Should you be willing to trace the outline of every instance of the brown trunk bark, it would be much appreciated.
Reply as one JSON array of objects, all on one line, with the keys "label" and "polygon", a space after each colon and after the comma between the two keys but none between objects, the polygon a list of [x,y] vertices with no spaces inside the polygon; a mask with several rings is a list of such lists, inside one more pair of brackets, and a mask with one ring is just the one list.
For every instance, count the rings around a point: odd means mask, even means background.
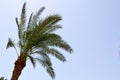
[{"label": "brown trunk bark", "polygon": [[20,76],[23,69],[26,65],[26,58],[21,57],[23,58],[20,57],[16,60],[14,68],[12,75],[11,80],[18,80],[19,76]]}]

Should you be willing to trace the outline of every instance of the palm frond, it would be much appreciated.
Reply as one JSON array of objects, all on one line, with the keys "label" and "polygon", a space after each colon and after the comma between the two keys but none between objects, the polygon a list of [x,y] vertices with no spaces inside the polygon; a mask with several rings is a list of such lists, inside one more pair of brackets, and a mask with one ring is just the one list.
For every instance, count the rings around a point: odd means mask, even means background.
[{"label": "palm frond", "polygon": [[51,32],[58,30],[56,29],[61,29],[62,28],[61,25],[56,24],[54,25],[53,25],[43,31],[46,33],[53,33]]},{"label": "palm frond", "polygon": [[21,31],[24,31],[26,22],[26,3],[24,3],[23,6],[21,14],[20,23],[20,27]]},{"label": "palm frond", "polygon": [[52,14],[54,15],[50,15],[43,20],[42,25],[52,25],[56,23],[61,20],[62,20],[61,16],[57,14]]},{"label": "palm frond", "polygon": [[32,12],[29,18],[28,24],[27,31],[32,30],[30,29],[31,23],[31,21],[33,17],[33,13]]},{"label": "palm frond", "polygon": [[29,18],[28,24],[26,32],[26,41],[32,33],[32,30],[30,30],[31,22],[33,15],[33,14],[32,12]]},{"label": "palm frond", "polygon": [[[48,16],[43,22],[40,23],[42,24],[37,25],[33,30],[27,41],[28,42],[27,46],[30,48],[32,48],[33,45],[39,42],[40,38],[42,34],[43,33],[41,33],[44,28],[49,25],[52,25],[53,23],[53,25],[59,21],[60,19],[61,21],[61,17],[58,15],[50,15],[52,16]],[[31,46],[28,46],[29,45]]]},{"label": "palm frond", "polygon": [[54,69],[50,66],[48,66],[47,69],[47,71],[52,78],[54,79],[55,77]]},{"label": "palm frond", "polygon": [[39,34],[43,35],[44,34],[50,34],[57,30],[57,29],[61,29],[62,28],[61,25],[55,24],[53,25],[49,25],[46,27],[42,28],[42,29]]},{"label": "palm frond", "polygon": [[37,44],[33,45],[37,47],[38,45],[38,47],[42,47],[42,45],[51,46],[60,48],[70,53],[73,51],[69,44],[63,40],[61,38],[59,35],[52,33],[54,34],[48,34],[43,36],[41,40],[40,38],[40,40]]},{"label": "palm frond", "polygon": [[60,15],[56,14],[52,15],[51,15],[47,17],[42,21],[41,22],[38,26],[38,28],[37,26],[35,30],[40,33],[42,30],[47,30],[51,28],[51,26],[52,28],[54,24],[55,24],[62,19]]},{"label": "palm frond", "polygon": [[51,34],[37,35],[39,37],[33,36],[33,38],[28,41],[32,43],[30,43],[28,44],[29,48],[30,46],[33,47],[43,47],[48,44],[45,43],[51,42],[49,41],[53,42],[58,40],[62,38],[58,35],[54,33],[51,33]]},{"label": "palm frond", "polygon": [[41,55],[41,57],[47,64],[47,65],[51,66],[52,64],[49,57],[44,50],[41,50],[34,52],[39,55],[40,57]]},{"label": "palm frond", "polygon": [[71,47],[69,46],[71,45],[66,44],[68,43],[63,40],[57,40],[53,42],[53,41],[48,40],[47,45],[52,46],[54,46],[62,49],[70,53],[73,51]]},{"label": "palm frond", "polygon": [[48,55],[47,54],[45,49],[37,49],[37,50],[31,53],[30,55],[34,55],[33,54],[37,56],[40,56],[36,58],[37,61],[41,63],[42,63],[42,64],[44,67],[49,66],[53,65],[52,64],[50,59]]},{"label": "palm frond", "polygon": [[62,49],[70,53],[74,52],[73,51],[71,47],[65,42],[63,40],[59,40],[54,42],[48,43],[49,46],[53,46],[54,48],[54,46]]},{"label": "palm frond", "polygon": [[34,40],[35,39],[37,38],[34,38],[34,35],[33,37],[33,41],[32,38],[30,42],[31,42],[29,45],[29,46],[37,48],[41,47],[41,49],[43,45],[43,47],[47,46],[51,46],[55,47],[53,46],[58,47],[66,51],[71,53],[73,51],[71,47],[69,46],[71,45],[66,44],[68,43],[61,39],[61,37],[59,35],[52,33],[50,34],[46,34],[42,35],[39,37],[37,37],[38,41]]},{"label": "palm frond", "polygon": [[[20,26],[19,25],[18,18],[17,17],[15,18],[18,29],[19,29]],[[20,38],[20,35],[19,36]]]},{"label": "palm frond", "polygon": [[[56,14],[57,15],[53,15],[46,17],[47,18],[42,21],[41,22],[38,26],[42,26],[40,27],[39,27],[41,31],[39,33],[43,34],[46,33],[50,33],[58,29],[62,28],[61,25],[55,24],[62,19],[61,16],[60,16]],[[53,18],[53,19],[52,20],[52,18]]]},{"label": "palm frond", "polygon": [[16,23],[18,27],[18,31],[19,39],[19,46],[22,47],[24,45],[25,41],[25,31],[26,17],[26,3],[24,3],[21,13],[20,21],[19,22],[17,16],[16,19]]},{"label": "palm frond", "polygon": [[8,42],[6,48],[7,49],[11,47],[14,47],[14,43],[9,37]]},{"label": "palm frond", "polygon": [[47,52],[48,53],[49,53],[54,56],[61,61],[64,62],[66,61],[66,58],[61,54],[63,53],[61,53],[57,50],[53,48],[50,48],[46,50]]},{"label": "palm frond", "polygon": [[33,16],[30,17],[29,22],[27,29],[27,31],[29,31],[33,29],[34,29],[34,28],[37,24],[39,17],[45,8],[46,7],[43,7],[39,9],[36,13],[36,14],[33,15],[32,13]]},{"label": "palm frond", "polygon": [[33,31],[33,33],[31,37],[38,35],[40,35],[42,30],[44,30],[44,28],[49,27],[47,26],[53,25],[59,21],[60,19],[61,21],[61,17],[58,15],[53,15],[49,16],[39,24],[37,25]]},{"label": "palm frond", "polygon": [[54,69],[53,69],[51,64],[51,60],[48,60],[44,58],[36,58],[37,61],[41,64],[42,64],[42,67],[43,65],[46,69],[46,70],[51,77],[54,78],[55,78],[55,74]]},{"label": "palm frond", "polygon": [[9,37],[8,42],[6,48],[7,49],[11,47],[15,47],[14,48],[17,54],[18,57],[19,55],[17,49],[16,49],[14,41],[12,41]]},{"label": "palm frond", "polygon": [[54,33],[48,34],[47,33],[42,35],[41,34],[40,41],[46,42],[47,41],[53,41],[53,42],[57,40],[61,40],[61,36],[59,36],[59,35]]},{"label": "palm frond", "polygon": [[35,69],[35,67],[36,62],[35,58],[30,55],[28,55],[28,57],[32,64]]},{"label": "palm frond", "polygon": [[0,77],[0,80],[8,80],[4,78],[6,77]]},{"label": "palm frond", "polygon": [[37,61],[44,67],[52,66],[51,60],[49,58],[45,58],[45,56],[43,57],[39,58],[41,57],[37,58],[36,57],[36,61]]},{"label": "palm frond", "polygon": [[[38,49],[30,54],[36,54],[36,53],[42,56],[47,59],[48,57],[47,55],[50,54],[52,55],[61,61],[64,62],[66,61],[66,59],[62,54],[62,53],[58,51],[58,50],[54,48],[50,48],[46,46],[47,47],[38,47],[34,49]],[[47,56],[47,57],[46,58],[46,56]],[[48,59],[48,60],[49,60],[50,59]]]}]

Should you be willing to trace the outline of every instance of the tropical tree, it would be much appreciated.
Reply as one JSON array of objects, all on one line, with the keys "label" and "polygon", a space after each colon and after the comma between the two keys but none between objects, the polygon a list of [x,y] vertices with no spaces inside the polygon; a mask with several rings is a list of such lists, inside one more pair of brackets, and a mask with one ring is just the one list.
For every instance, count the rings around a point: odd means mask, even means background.
[{"label": "tropical tree", "polygon": [[1,77],[0,80],[8,80],[3,77]]},{"label": "tropical tree", "polygon": [[[19,76],[20,76],[23,69],[26,65],[26,61],[29,60],[30,60],[34,68],[37,61],[44,66],[46,70],[52,78],[55,78],[54,68],[53,70],[51,60],[49,55],[51,55],[55,57],[61,61],[64,62],[66,61],[66,59],[63,54],[59,51],[58,52],[58,48],[62,49],[70,53],[73,51],[71,47],[57,34],[54,31],[58,29],[62,28],[60,24],[57,23],[61,20],[62,20],[61,16],[57,14],[50,15],[48,16],[44,19],[39,19],[39,17],[41,13],[45,8],[43,7],[38,10],[34,15],[32,12],[29,18],[28,23],[26,26],[27,21],[26,20],[26,3],[24,3],[21,14],[21,16],[19,22],[17,17],[16,20],[16,21],[18,29],[18,36],[19,40],[18,43],[16,43],[10,38],[9,38],[6,49],[7,48],[12,47],[14,47],[17,53],[18,57],[16,61],[15,60],[15,64],[11,79],[12,80],[18,80]],[[17,51],[16,44],[19,45],[20,52]]]}]

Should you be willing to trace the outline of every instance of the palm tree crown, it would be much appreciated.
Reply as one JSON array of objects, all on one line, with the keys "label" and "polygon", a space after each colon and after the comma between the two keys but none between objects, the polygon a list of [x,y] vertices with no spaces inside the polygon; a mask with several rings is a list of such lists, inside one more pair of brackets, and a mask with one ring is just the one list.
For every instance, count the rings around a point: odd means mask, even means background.
[{"label": "palm tree crown", "polygon": [[[59,48],[60,48],[70,53],[73,51],[71,47],[57,34],[53,32],[56,30],[62,28],[61,25],[57,24],[60,20],[62,20],[61,16],[57,14],[50,15],[45,18],[40,20],[39,17],[42,12],[45,8],[45,7],[40,8],[34,15],[32,12],[29,18],[28,25],[26,25],[27,21],[26,20],[26,3],[24,3],[21,14],[21,17],[19,21],[18,22],[18,18],[16,18],[16,21],[18,29],[18,35],[19,39],[18,43],[20,48],[20,53],[17,55],[21,57],[29,58],[29,59],[33,65],[34,68],[35,66],[36,61],[40,62],[40,64],[46,68],[46,70],[52,78],[55,78],[55,74],[53,69],[52,66],[51,60],[49,56],[50,55],[54,56],[55,57],[61,61],[63,62],[67,60],[66,59],[61,52],[56,49]],[[14,47],[16,51],[15,43],[9,38],[8,45],[7,43],[7,48],[12,47]],[[58,47],[56,48],[54,47]]]}]

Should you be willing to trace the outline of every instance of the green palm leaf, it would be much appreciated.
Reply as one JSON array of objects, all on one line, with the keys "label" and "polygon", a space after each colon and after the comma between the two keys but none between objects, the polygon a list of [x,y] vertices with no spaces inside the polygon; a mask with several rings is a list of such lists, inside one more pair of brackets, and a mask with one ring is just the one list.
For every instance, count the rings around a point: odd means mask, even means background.
[{"label": "green palm leaf", "polygon": [[[62,49],[70,53],[73,51],[72,48],[67,44],[68,43],[61,39],[58,35],[55,34],[46,34],[45,36],[42,37],[42,39],[39,40],[39,42],[36,44],[36,46],[47,45],[47,46],[53,46],[53,47],[57,47]],[[50,35],[48,36],[48,35]],[[43,40],[42,40],[43,39]]]},{"label": "green palm leaf", "polygon": [[44,35],[46,33],[51,33],[57,30],[57,29],[61,29],[62,28],[61,25],[60,25],[57,24],[53,25],[48,28],[43,30],[44,32],[43,31]]},{"label": "green palm leaf", "polygon": [[32,64],[35,69],[36,60],[34,59],[35,58],[30,55],[28,55],[28,57]]},{"label": "green palm leaf", "polygon": [[54,78],[55,78],[55,73],[53,67],[52,69],[52,65],[51,60],[48,60],[44,58],[36,58],[37,61],[41,63],[39,64],[42,64],[46,69],[46,70],[51,77]]},{"label": "green palm leaf", "polygon": [[36,46],[41,47],[42,43],[43,45],[47,45],[45,44],[49,41],[55,42],[53,41],[58,40],[62,38],[58,35],[53,33],[51,34],[46,34],[42,35],[38,35],[36,36],[38,37],[34,36],[28,41],[30,42],[32,42],[28,44],[28,47],[32,47],[31,48],[35,46],[38,47]]},{"label": "green palm leaf", "polygon": [[57,50],[53,48],[49,48],[48,50],[47,48],[47,53],[51,54],[61,61],[65,62],[66,60],[64,56],[61,54],[63,53],[61,53]]},{"label": "green palm leaf", "polygon": [[21,14],[20,22],[20,26],[21,32],[25,30],[26,18],[26,3],[24,3]]},{"label": "green palm leaf", "polygon": [[52,28],[50,27],[52,27],[58,22],[62,19],[60,15],[56,14],[52,15],[51,15],[47,17],[42,21],[41,22],[41,23],[37,25],[39,26],[35,28],[38,29],[35,31],[38,31],[42,32],[43,30],[46,31],[50,29]]},{"label": "green palm leaf", "polygon": [[6,49],[12,47],[14,47],[14,43],[9,37],[8,42],[6,48]]},{"label": "green palm leaf", "polygon": [[18,57],[19,55],[17,49],[16,49],[14,41],[12,41],[9,37],[8,42],[6,48],[7,49],[11,47],[15,47],[14,48],[17,54]]},{"label": "green palm leaf", "polygon": [[40,14],[42,13],[45,8],[46,7],[43,7],[39,9],[36,13],[36,14],[33,15],[32,13],[29,19],[29,23],[27,29],[27,31],[30,31],[34,29],[37,24]]},{"label": "green palm leaf", "polygon": [[19,39],[19,46],[22,48],[25,44],[25,38],[26,36],[25,31],[26,17],[26,3],[24,3],[21,14],[20,22],[19,23],[17,16],[16,19],[16,23],[18,27],[18,31]]},{"label": "green palm leaf", "polygon": [[55,77],[54,69],[53,68],[49,66],[48,68],[47,66],[47,71],[52,78],[56,78]]}]

